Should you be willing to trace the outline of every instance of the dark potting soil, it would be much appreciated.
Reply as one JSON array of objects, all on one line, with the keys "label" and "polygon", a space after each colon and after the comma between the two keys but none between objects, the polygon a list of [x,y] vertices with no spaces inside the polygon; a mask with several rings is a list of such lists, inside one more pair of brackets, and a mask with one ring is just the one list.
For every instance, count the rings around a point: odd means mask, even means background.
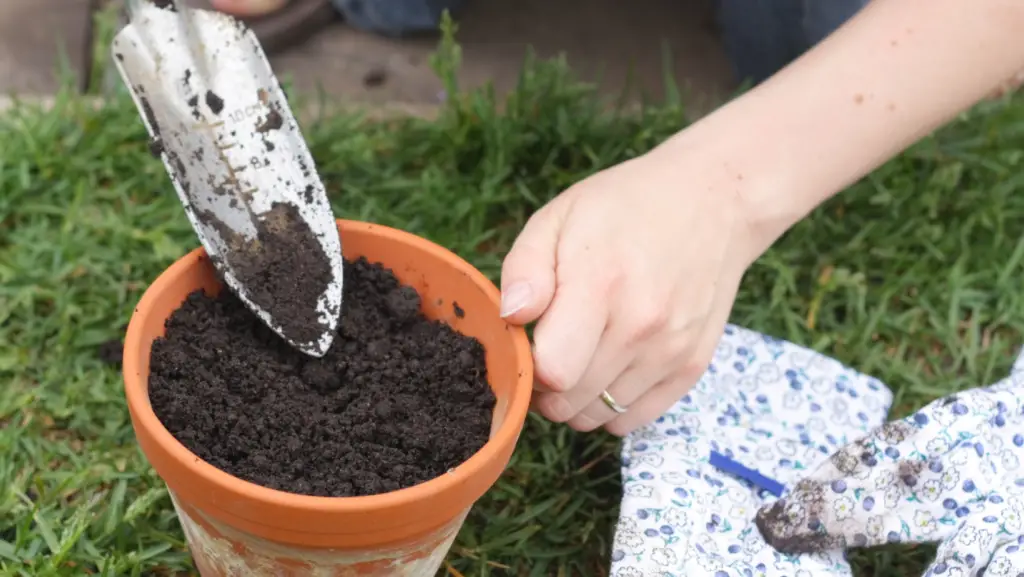
[{"label": "dark potting soil", "polygon": [[239,282],[246,287],[250,299],[270,314],[290,338],[303,345],[318,342],[325,328],[321,321],[316,304],[332,279],[330,264],[318,240],[292,204],[274,204],[258,223],[257,238],[251,241],[241,237],[225,226],[211,213],[204,213],[204,220],[218,227],[222,237],[232,249],[224,253],[226,259]]},{"label": "dark potting soil", "polygon": [[401,285],[391,271],[363,259],[345,262],[343,313],[333,346],[321,360],[294,350],[256,318],[229,290],[213,298],[198,290],[168,319],[166,335],[153,343],[148,391],[155,414],[175,438],[204,460],[233,475],[267,487],[295,493],[334,497],[368,495],[400,489],[441,476],[480,449],[488,438],[495,399],[487,383],[483,346],[474,338],[461,335],[443,323],[426,319],[419,311],[420,297],[413,288]]}]

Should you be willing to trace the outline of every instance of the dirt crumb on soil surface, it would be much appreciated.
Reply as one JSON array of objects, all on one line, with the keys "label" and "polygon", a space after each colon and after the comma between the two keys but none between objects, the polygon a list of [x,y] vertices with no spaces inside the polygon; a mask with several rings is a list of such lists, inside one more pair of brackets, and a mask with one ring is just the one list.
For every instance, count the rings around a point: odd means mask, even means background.
[{"label": "dirt crumb on soil surface", "polygon": [[149,383],[151,402],[157,417],[179,441],[210,464],[241,478],[272,488],[302,494],[339,497],[376,494],[408,487],[444,474],[479,450],[488,438],[495,399],[487,383],[483,346],[475,339],[459,334],[443,323],[426,319],[420,311],[420,297],[413,288],[401,285],[389,270],[362,259],[345,263],[343,312],[334,345],[322,359],[310,357],[288,346],[226,289],[214,298],[197,291],[168,319],[166,336],[153,342]]}]

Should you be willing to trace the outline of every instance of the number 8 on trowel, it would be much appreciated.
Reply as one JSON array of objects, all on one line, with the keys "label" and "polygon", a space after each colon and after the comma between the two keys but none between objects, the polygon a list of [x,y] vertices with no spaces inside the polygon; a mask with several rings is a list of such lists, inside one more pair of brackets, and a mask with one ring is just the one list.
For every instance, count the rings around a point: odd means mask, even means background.
[{"label": "number 8 on trowel", "polygon": [[341,309],[343,268],[340,239],[327,198],[310,154],[278,82],[255,35],[245,25],[228,15],[185,7],[182,0],[159,7],[145,0],[129,0],[130,22],[113,40],[114,61],[138,108],[151,137],[151,150],[161,157],[195,231],[227,286],[274,331],[306,354],[322,356],[331,345]]}]

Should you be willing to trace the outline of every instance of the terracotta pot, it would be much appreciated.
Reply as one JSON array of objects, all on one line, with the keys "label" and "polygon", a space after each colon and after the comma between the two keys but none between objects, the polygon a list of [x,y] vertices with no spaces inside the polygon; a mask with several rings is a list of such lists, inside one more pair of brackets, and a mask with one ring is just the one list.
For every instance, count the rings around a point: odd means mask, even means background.
[{"label": "terracotta pot", "polygon": [[[510,326],[499,318],[499,292],[487,278],[462,259],[432,242],[391,228],[359,222],[338,221],[346,257],[362,256],[391,268],[400,280],[419,290],[427,317],[443,320],[462,333],[476,337],[484,344],[490,384],[497,398],[490,439],[481,450],[446,475],[412,487],[380,495],[342,498],[304,496],[270,489],[237,478],[201,460],[171,436],[152,411],[147,388],[151,343],[164,333],[164,322],[192,291],[201,288],[213,293],[221,289],[203,249],[197,249],[170,266],[147,290],[133,314],[126,336],[123,370],[128,407],[139,444],[151,464],[167,484],[197,566],[204,577],[227,576],[434,576],[472,505],[493,485],[508,463],[524,423],[531,397],[533,369],[528,339],[523,329]],[[466,313],[461,317],[454,315],[454,302]]]}]

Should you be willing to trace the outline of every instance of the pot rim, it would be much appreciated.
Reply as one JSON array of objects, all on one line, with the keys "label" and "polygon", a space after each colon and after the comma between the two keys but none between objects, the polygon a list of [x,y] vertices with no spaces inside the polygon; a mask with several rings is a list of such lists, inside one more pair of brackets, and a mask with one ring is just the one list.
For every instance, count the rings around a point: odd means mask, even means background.
[{"label": "pot rim", "polygon": [[[171,264],[146,290],[139,302],[126,333],[123,368],[127,403],[135,418],[135,426],[146,428],[154,441],[163,447],[178,466],[220,490],[238,495],[246,499],[293,510],[326,514],[356,514],[396,508],[430,499],[437,495],[451,492],[485,470],[489,462],[499,458],[503,451],[516,444],[529,409],[533,378],[532,355],[526,332],[519,326],[510,331],[521,369],[515,388],[519,393],[512,396],[504,421],[482,448],[446,474],[410,487],[376,495],[347,497],[324,497],[298,494],[268,488],[232,475],[201,459],[182,444],[166,429],[151,407],[146,384],[141,376],[138,360],[143,337],[142,322],[135,317],[150,309],[168,284],[207,257],[205,250],[200,246]],[[461,257],[433,242],[408,232],[382,225],[342,219],[336,219],[340,230],[360,231],[416,247],[445,262],[456,272],[469,278],[496,306],[500,306],[500,292],[488,278]]]}]

